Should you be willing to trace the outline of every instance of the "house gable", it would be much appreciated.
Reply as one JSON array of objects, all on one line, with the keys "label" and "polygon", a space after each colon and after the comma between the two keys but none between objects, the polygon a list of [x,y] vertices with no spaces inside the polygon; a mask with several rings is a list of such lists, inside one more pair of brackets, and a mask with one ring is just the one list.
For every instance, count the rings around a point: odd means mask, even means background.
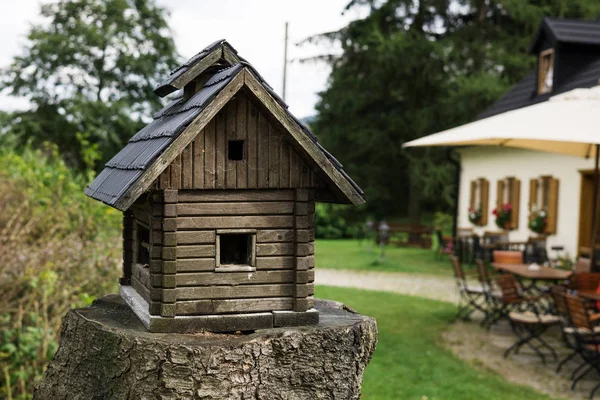
[{"label": "house gable", "polygon": [[[230,46],[220,42],[220,46],[211,45],[202,57],[194,56],[184,67],[174,71],[166,84],[161,84],[157,89],[168,91],[181,87],[183,93],[154,116],[155,120],[131,138],[127,146],[107,163],[105,168],[85,191],[87,195],[123,211],[128,209],[139,196],[149,189],[167,185],[167,179],[177,185],[186,186],[200,182],[199,171],[194,178],[193,172],[201,165],[191,166],[188,160],[194,158],[194,142],[203,130],[212,128],[209,124],[220,111],[243,89],[240,98],[250,99],[253,106],[269,121],[268,134],[272,132],[277,144],[266,160],[257,157],[257,162],[268,163],[268,188],[287,187],[299,187],[322,188],[316,192],[318,200],[359,205],[364,202],[364,193],[343,170],[341,164],[319,144],[316,137],[287,110],[287,106],[251,65],[235,55]],[[248,179],[249,165],[236,161],[235,173],[226,167],[230,160],[221,161],[216,154],[224,154],[225,149],[218,148],[219,141],[215,139],[214,185],[232,185],[235,179],[237,189],[254,185],[253,172]],[[215,51],[222,56],[209,67],[203,64]],[[230,136],[236,129],[228,130],[226,121],[223,128]],[[211,169],[205,169],[202,185],[206,183],[206,173],[211,174]],[[225,120],[237,121],[237,102],[236,107],[236,118],[228,118],[225,110]],[[247,125],[247,116],[238,118]],[[214,123],[216,133],[219,122],[217,118]],[[283,146],[287,143],[291,149],[284,151]],[[187,168],[192,168],[192,175],[186,174]],[[257,186],[259,182],[260,167],[257,172]],[[238,59],[241,63],[230,65]],[[284,159],[288,152],[290,161]],[[223,172],[219,178],[219,166]],[[194,70],[193,74],[184,72]],[[202,68],[194,69],[201,64]]]},{"label": "house gable", "polygon": [[[154,189],[271,189],[304,188],[327,189],[318,173],[295,147],[293,138],[270,119],[256,99],[246,90],[240,90],[196,136],[154,182]],[[230,142],[238,142],[242,148],[242,156],[240,160],[233,160],[229,158],[228,147]]]}]

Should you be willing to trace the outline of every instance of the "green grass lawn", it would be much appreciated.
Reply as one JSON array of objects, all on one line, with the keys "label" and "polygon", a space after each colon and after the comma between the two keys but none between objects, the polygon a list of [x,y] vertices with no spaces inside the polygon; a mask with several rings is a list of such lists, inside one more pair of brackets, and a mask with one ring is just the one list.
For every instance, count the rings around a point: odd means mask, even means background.
[{"label": "green grass lawn", "polygon": [[428,249],[420,249],[404,248],[393,246],[387,246],[385,250],[385,259],[382,263],[380,259],[381,249],[371,244],[371,251],[368,251],[367,242],[350,239],[342,240],[332,240],[318,239],[315,243],[315,257],[318,268],[357,270],[370,270],[396,272],[419,273],[451,276],[451,267],[447,257],[437,258],[434,250]]},{"label": "green grass lawn", "polygon": [[453,319],[456,309],[453,305],[435,301],[388,293],[319,286],[316,292],[317,297],[332,299],[343,302],[363,314],[375,317],[378,325],[379,337],[375,354],[365,373],[362,398],[368,400],[402,399],[413,400],[444,400],[448,399],[473,400],[523,400],[539,400],[551,398],[526,387],[510,384],[501,377],[485,371],[480,371],[457,358],[440,344],[440,334]]}]

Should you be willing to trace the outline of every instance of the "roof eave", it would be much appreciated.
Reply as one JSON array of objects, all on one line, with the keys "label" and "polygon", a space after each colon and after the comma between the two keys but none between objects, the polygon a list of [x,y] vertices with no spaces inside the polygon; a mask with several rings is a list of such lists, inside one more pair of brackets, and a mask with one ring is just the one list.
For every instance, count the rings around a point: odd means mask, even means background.
[{"label": "roof eave", "polygon": [[359,205],[365,203],[364,193],[352,182],[351,178],[337,168],[334,164],[319,148],[313,139],[304,132],[302,128],[288,110],[283,107],[248,67],[243,67],[232,79],[205,107],[202,111],[162,154],[155,159],[133,185],[118,198],[114,203],[109,205],[121,211],[127,210],[150,186],[160,174],[195,136],[242,87],[246,86],[274,117],[292,136],[299,145],[314,162],[317,167],[327,178],[331,189],[337,194],[335,198],[337,203]]},{"label": "roof eave", "polygon": [[528,51],[528,54],[533,55],[537,54],[538,50],[539,44],[543,36],[542,34],[545,33],[550,36],[555,43],[557,40],[556,36],[551,27],[549,21],[549,17],[544,17],[540,26],[536,32],[534,39]]},{"label": "roof eave", "polygon": [[188,67],[189,68],[174,79],[170,77],[163,81],[154,89],[154,93],[161,97],[163,97],[167,95],[183,88],[190,82],[216,63],[218,60],[223,59],[231,65],[241,62],[235,49],[225,41],[224,41],[214,48],[205,56],[192,65]]}]

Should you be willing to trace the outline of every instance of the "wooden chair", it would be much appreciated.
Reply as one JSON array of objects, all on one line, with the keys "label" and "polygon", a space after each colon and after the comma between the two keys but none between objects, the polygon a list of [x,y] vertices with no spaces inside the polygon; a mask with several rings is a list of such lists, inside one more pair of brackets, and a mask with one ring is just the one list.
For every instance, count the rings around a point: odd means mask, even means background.
[{"label": "wooden chair", "polygon": [[523,253],[519,251],[494,250],[493,253],[493,259],[495,263],[504,264],[523,264]]},{"label": "wooden chair", "polygon": [[508,319],[508,314],[513,311],[528,311],[528,307],[545,296],[526,296],[523,294],[523,290],[520,284],[514,276],[510,274],[503,274],[495,277],[495,282],[500,291],[500,295],[494,296],[496,303],[494,310],[494,314],[488,321],[489,326],[491,326],[502,319]]},{"label": "wooden chair", "polygon": [[571,276],[569,280],[570,281],[569,286],[570,289],[581,291],[596,291],[600,283],[600,273],[584,272],[576,273]]},{"label": "wooden chair", "polygon": [[550,292],[554,302],[554,307],[557,315],[560,319],[562,337],[565,344],[572,352],[562,359],[558,364],[556,368],[556,372],[559,373],[563,366],[569,361],[580,354],[573,332],[573,328],[570,322],[568,308],[566,298],[567,288],[562,285],[555,285]]},{"label": "wooden chair", "polygon": [[[572,378],[571,389],[574,390],[578,381],[588,374],[591,371],[595,369],[600,374],[600,335],[596,329],[588,311],[586,300],[579,296],[566,293],[565,295],[569,316],[570,322],[573,327],[573,333],[576,340],[578,350],[584,360],[584,364],[576,369],[571,377]],[[593,399],[595,393],[600,387],[599,383],[591,390],[589,398]]]},{"label": "wooden chair", "polygon": [[480,325],[488,329],[492,327],[490,323],[494,318],[498,311],[498,307],[501,302],[502,294],[495,286],[492,281],[492,278],[489,270],[485,263],[480,259],[476,260],[478,278],[484,293],[486,308],[484,319]]},{"label": "wooden chair", "polygon": [[523,296],[516,278],[512,275],[500,275],[495,279],[502,292],[502,300],[505,306],[503,311],[509,320],[512,330],[519,339],[504,352],[504,359],[512,352],[518,353],[521,347],[526,345],[532,349],[540,358],[545,365],[545,355],[541,349],[547,349],[554,358],[557,359],[556,351],[545,341],[541,337],[546,330],[552,326],[560,323],[559,317],[542,312],[543,308],[537,303],[542,297],[527,297]]},{"label": "wooden chair", "polygon": [[591,267],[591,261],[589,258],[579,257],[576,262],[573,270],[575,274],[584,273],[590,273],[592,272]]},{"label": "wooden chair", "polygon": [[458,319],[468,319],[474,311],[478,310],[485,314],[486,314],[485,301],[485,294],[483,288],[480,286],[472,286],[468,284],[466,275],[458,258],[458,257],[451,255],[450,259],[453,269],[459,296],[458,309],[456,317]]}]

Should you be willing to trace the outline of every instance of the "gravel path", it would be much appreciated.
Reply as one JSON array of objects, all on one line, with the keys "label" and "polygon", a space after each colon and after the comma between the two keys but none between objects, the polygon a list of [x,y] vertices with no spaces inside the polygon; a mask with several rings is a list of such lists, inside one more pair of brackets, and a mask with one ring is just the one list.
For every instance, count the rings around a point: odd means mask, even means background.
[{"label": "gravel path", "polygon": [[316,284],[323,285],[364,289],[391,292],[427,298],[437,300],[456,303],[457,297],[454,280],[450,278],[427,275],[423,275],[403,273],[366,271],[334,270],[317,268],[315,272]]}]

